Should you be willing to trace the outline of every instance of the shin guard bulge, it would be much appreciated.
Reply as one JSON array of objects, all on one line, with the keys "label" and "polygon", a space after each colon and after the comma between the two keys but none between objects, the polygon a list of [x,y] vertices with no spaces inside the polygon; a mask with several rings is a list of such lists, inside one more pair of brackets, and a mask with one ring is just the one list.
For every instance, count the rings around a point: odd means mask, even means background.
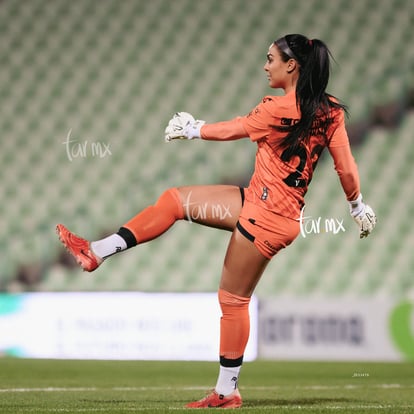
[{"label": "shin guard bulge", "polygon": [[250,331],[250,324],[249,309],[250,297],[243,297],[232,294],[222,289],[219,289],[218,295],[222,313],[220,324],[220,358],[222,362],[225,360],[240,360],[240,366],[248,340]]},{"label": "shin guard bulge", "polygon": [[184,211],[179,193],[177,188],[171,188],[163,192],[155,204],[146,208],[121,227],[123,227],[131,231],[136,239],[137,243],[144,243],[156,238],[168,230],[176,221],[184,218]]}]

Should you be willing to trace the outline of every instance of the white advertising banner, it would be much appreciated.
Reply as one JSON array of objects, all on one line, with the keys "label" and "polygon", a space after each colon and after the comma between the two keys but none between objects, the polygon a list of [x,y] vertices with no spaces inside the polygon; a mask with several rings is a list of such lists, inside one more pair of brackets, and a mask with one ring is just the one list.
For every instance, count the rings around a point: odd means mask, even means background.
[{"label": "white advertising banner", "polygon": [[[0,354],[36,358],[168,360],[194,360],[217,361],[219,346],[219,327],[220,311],[216,293],[185,294],[120,292],[122,293],[54,293],[0,294]],[[414,361],[414,302],[366,299],[362,300],[339,299],[321,300],[268,298],[260,300],[260,309],[254,296],[250,305],[251,333],[244,360],[250,361],[258,357],[263,359],[298,360]]]},{"label": "white advertising banner", "polygon": [[[217,361],[219,354],[219,323],[221,314],[216,293],[185,294],[121,292],[123,293],[37,293],[12,295],[4,294],[0,295],[0,354],[39,358],[96,359],[184,360],[196,360]],[[251,322],[251,335],[245,356],[246,361],[255,359],[257,355],[257,300],[253,298],[250,306]]]},{"label": "white advertising banner", "polygon": [[414,360],[414,304],[406,301],[398,302],[387,300],[364,299],[358,300],[336,299],[308,300],[295,298],[290,299],[271,298],[260,301],[259,330],[259,357],[270,359],[309,360],[397,361],[406,360]]}]

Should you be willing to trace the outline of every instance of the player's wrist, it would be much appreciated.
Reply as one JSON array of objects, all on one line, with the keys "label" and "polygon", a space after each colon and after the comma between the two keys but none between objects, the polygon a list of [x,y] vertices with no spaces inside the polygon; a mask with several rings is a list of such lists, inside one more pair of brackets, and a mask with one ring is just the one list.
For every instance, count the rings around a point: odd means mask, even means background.
[{"label": "player's wrist", "polygon": [[360,193],[358,197],[354,200],[353,201],[349,201],[349,207],[351,216],[354,217],[358,216],[362,213],[363,213],[365,207],[365,203],[364,205],[362,194]]},{"label": "player's wrist", "polygon": [[206,123],[202,120],[195,120],[195,121],[187,125],[184,132],[185,136],[190,140],[195,139],[200,139],[201,137],[201,130],[202,126]]}]

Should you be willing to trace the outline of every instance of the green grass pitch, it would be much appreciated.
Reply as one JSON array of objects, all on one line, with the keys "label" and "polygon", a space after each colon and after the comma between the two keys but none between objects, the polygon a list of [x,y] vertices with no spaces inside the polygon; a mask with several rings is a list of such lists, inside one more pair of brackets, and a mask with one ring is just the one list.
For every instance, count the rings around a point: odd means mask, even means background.
[{"label": "green grass pitch", "polygon": [[[39,413],[180,413],[201,412],[182,408],[185,403],[202,397],[214,386],[218,370],[218,363],[198,362],[105,361],[32,360],[8,358],[0,358],[0,414]],[[414,413],[414,363],[360,363],[256,361],[244,364],[240,380],[240,388],[244,401],[244,407],[237,411],[256,414],[263,413],[385,413],[389,414]]]}]

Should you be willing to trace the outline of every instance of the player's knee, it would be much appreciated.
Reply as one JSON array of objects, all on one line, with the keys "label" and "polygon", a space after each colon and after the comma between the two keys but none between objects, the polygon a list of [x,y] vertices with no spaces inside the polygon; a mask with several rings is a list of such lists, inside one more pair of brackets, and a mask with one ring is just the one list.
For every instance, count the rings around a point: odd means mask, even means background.
[{"label": "player's knee", "polygon": [[166,190],[161,194],[156,203],[154,207],[161,207],[165,211],[170,211],[174,218],[174,219],[179,220],[184,219],[185,215],[183,206],[181,200],[180,194],[177,188],[173,187]]},{"label": "player's knee", "polygon": [[250,301],[250,297],[244,297],[237,295],[231,293],[223,289],[219,289],[218,295],[220,306],[222,310],[223,314],[226,313],[231,313],[243,311],[248,311]]}]

